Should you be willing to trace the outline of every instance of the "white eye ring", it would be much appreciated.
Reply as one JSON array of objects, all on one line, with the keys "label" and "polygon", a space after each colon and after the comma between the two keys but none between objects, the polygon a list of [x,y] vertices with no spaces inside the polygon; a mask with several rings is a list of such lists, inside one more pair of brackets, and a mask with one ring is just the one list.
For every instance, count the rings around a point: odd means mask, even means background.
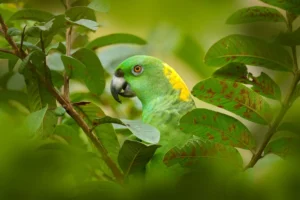
[{"label": "white eye ring", "polygon": [[140,65],[135,65],[132,70],[132,73],[137,76],[138,75],[142,73],[143,71],[143,67]]}]

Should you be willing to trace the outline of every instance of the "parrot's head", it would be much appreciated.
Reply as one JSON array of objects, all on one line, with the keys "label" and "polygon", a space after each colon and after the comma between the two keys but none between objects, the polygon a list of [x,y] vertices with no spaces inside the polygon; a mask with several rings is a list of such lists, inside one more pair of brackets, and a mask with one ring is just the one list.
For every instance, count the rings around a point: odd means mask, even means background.
[{"label": "parrot's head", "polygon": [[129,58],[122,62],[117,68],[113,76],[111,84],[111,92],[113,96],[116,101],[121,102],[118,95],[125,97],[132,97],[137,96],[144,105],[151,101],[155,99],[160,98],[169,94],[175,95],[175,97],[182,101],[191,101],[190,93],[186,85],[174,69],[162,61],[156,58],[150,56],[138,55]]}]

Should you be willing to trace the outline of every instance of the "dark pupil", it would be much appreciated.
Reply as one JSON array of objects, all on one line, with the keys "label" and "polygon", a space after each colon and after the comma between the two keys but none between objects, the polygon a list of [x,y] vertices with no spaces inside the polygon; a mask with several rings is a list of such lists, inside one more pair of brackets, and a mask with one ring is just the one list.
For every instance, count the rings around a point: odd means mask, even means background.
[{"label": "dark pupil", "polygon": [[140,67],[138,66],[136,66],[135,71],[139,72],[140,71]]}]

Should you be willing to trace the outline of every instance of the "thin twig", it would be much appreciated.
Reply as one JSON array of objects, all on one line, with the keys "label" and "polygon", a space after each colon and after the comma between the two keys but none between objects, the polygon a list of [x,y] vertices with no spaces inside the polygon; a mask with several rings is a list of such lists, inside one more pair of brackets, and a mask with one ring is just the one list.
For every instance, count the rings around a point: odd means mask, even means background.
[{"label": "thin twig", "polygon": [[[297,85],[300,79],[300,72],[298,67],[297,54],[296,46],[291,46],[294,66],[292,67],[294,68],[293,73],[293,79],[291,85],[285,98],[282,104],[281,110],[274,121],[271,125],[263,140],[263,142],[256,152],[253,156],[249,163],[245,168],[245,170],[249,168],[252,168],[262,156],[263,152],[270,140],[277,130],[277,129],[280,124],[286,113],[292,105],[292,99],[297,87]],[[293,31],[292,23],[292,19],[288,17],[288,21],[287,25],[288,27],[288,31],[291,32]]]},{"label": "thin twig", "polygon": [[[69,56],[71,55],[72,43],[72,31],[73,29],[71,25],[68,29],[67,27],[66,36],[66,55]],[[64,75],[64,84],[63,88],[64,88],[63,92],[64,96],[68,101],[69,99],[69,83],[70,79],[69,76],[65,70]],[[65,4],[66,10],[70,9],[70,1],[68,0],[66,0]],[[68,66],[66,67],[70,68],[70,74],[72,74],[72,66]]]}]

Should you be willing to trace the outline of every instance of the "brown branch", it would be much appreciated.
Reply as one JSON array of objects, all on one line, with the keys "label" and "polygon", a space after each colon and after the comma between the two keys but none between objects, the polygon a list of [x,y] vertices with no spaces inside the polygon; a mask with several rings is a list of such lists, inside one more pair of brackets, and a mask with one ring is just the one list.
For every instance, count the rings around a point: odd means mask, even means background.
[{"label": "brown branch", "polygon": [[19,57],[23,56],[22,55],[22,54],[19,50],[16,44],[12,39],[7,33],[8,29],[1,14],[0,15],[0,22],[1,28],[3,32],[5,38],[10,45],[13,49],[14,50],[14,54],[18,56]]},{"label": "brown branch", "polygon": [[4,49],[0,48],[0,52],[8,53],[11,54],[15,55],[13,51],[11,50]]},{"label": "brown branch", "polygon": [[[36,74],[39,80],[44,84],[47,89],[56,99],[66,110],[66,111],[76,122],[82,129],[84,132],[89,138],[97,149],[101,155],[102,158],[107,165],[111,170],[114,176],[119,183],[123,183],[123,175],[117,166],[114,162],[109,156],[107,151],[100,140],[98,138],[90,129],[87,123],[85,122],[74,108],[70,102],[61,95],[59,93],[53,86],[51,82],[50,82],[41,74],[37,71],[35,66],[31,63],[28,63],[28,67],[32,72]],[[6,39],[12,47],[14,50],[14,54],[20,58],[23,59],[28,55],[26,53],[22,51],[20,52],[16,44],[13,40],[7,33],[7,27],[3,20],[2,16],[0,14],[0,24],[1,26],[4,31],[4,35]]]}]

